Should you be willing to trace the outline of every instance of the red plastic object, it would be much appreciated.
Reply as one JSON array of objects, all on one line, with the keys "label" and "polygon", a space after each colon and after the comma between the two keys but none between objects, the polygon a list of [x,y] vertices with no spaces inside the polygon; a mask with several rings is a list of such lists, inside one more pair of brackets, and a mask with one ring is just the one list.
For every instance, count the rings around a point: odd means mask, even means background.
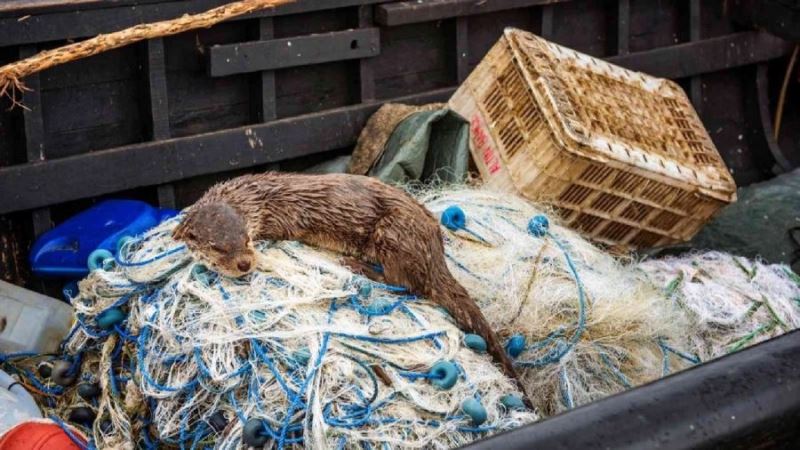
[{"label": "red plastic object", "polygon": [[[57,425],[49,422],[34,421],[36,422],[24,422],[17,425],[0,436],[0,450],[82,450],[74,441]],[[76,432],[74,436],[78,436]]]}]

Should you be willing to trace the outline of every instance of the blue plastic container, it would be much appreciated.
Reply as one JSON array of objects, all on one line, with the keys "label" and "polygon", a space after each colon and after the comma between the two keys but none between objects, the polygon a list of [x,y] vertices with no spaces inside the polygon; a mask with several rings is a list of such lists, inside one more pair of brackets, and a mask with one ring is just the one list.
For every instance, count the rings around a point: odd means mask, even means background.
[{"label": "blue plastic container", "polygon": [[102,259],[116,255],[120,244],[125,240],[143,233],[165,220],[179,214],[176,210],[155,208],[144,202],[132,200],[108,200],[74,216],[41,236],[35,243],[30,254],[30,265],[35,276],[51,278],[82,278],[88,274],[92,268],[102,265]]}]

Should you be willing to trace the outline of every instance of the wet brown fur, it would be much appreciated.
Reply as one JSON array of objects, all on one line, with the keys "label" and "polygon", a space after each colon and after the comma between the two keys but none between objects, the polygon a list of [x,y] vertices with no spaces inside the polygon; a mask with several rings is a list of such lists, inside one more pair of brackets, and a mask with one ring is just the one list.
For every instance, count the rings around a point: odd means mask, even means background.
[{"label": "wet brown fur", "polygon": [[502,367],[507,376],[517,381],[517,375],[507,354],[474,301],[450,273],[445,262],[443,239],[436,219],[420,204],[405,192],[369,177],[339,174],[323,175],[308,175],[277,173],[266,173],[239,177],[213,187],[191,208],[173,235],[210,262],[215,269],[229,276],[241,276],[255,268],[255,254],[251,243],[256,240],[295,240],[382,265],[387,283],[407,287],[412,293],[432,299],[448,311],[462,330],[482,336],[487,343],[488,351]]}]

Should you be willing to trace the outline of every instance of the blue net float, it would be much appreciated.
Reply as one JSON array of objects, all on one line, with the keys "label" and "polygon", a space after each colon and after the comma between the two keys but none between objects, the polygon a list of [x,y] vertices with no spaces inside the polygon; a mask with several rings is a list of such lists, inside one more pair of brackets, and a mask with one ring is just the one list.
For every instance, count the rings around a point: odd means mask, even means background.
[{"label": "blue net float", "polygon": [[372,286],[369,282],[364,282],[359,284],[358,291],[358,295],[362,298],[369,298],[372,292]]},{"label": "blue net float", "polygon": [[114,256],[110,250],[100,248],[102,249],[97,249],[90,253],[87,259],[87,265],[90,271],[93,271],[104,267],[105,261],[109,259],[113,260]]},{"label": "blue net float", "polygon": [[465,228],[466,218],[464,211],[459,207],[454,205],[447,208],[442,212],[441,219],[441,224],[451,231],[457,231]]},{"label": "blue net float", "polygon": [[129,243],[134,241],[135,240],[132,236],[126,235],[124,235],[117,240],[116,247],[116,253],[119,254],[123,247]]},{"label": "blue net float", "polygon": [[390,310],[393,303],[383,298],[379,298],[372,301],[366,308],[367,314],[372,315],[380,315],[384,314]]},{"label": "blue net float", "polygon": [[458,368],[453,362],[447,361],[439,361],[432,366],[429,372],[429,376],[432,384],[436,387],[442,390],[449,390],[456,384],[458,377]]},{"label": "blue net float", "polygon": [[505,394],[500,399],[500,403],[508,410],[522,410],[526,409],[526,408],[522,399],[520,396],[513,394]]},{"label": "blue net float", "polygon": [[467,347],[478,353],[485,353],[487,350],[487,344],[485,340],[480,336],[476,334],[466,334],[464,337],[464,342]]},{"label": "blue net float", "polygon": [[533,217],[528,223],[528,231],[532,236],[537,237],[542,237],[546,235],[549,229],[549,221],[547,217],[541,214]]},{"label": "blue net float", "polygon": [[483,405],[480,402],[480,401],[474,398],[470,398],[461,403],[461,408],[464,413],[470,417],[471,421],[474,426],[479,426],[487,420],[488,416],[487,412]]},{"label": "blue net float", "polygon": [[526,337],[520,334],[515,334],[508,340],[505,347],[507,354],[513,358],[517,358],[525,349],[526,345]]},{"label": "blue net float", "polygon": [[110,308],[100,313],[95,320],[98,327],[102,329],[107,330],[111,329],[115,326],[123,322],[126,316],[124,312],[119,308],[113,307],[115,308]]}]

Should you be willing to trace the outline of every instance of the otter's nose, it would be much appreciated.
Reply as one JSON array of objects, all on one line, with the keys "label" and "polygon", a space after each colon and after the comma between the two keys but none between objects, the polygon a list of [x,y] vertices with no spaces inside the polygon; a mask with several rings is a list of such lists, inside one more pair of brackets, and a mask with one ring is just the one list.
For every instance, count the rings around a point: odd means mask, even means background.
[{"label": "otter's nose", "polygon": [[251,267],[251,263],[246,260],[242,260],[237,263],[237,267],[240,271],[244,272],[248,272],[249,271]]}]

